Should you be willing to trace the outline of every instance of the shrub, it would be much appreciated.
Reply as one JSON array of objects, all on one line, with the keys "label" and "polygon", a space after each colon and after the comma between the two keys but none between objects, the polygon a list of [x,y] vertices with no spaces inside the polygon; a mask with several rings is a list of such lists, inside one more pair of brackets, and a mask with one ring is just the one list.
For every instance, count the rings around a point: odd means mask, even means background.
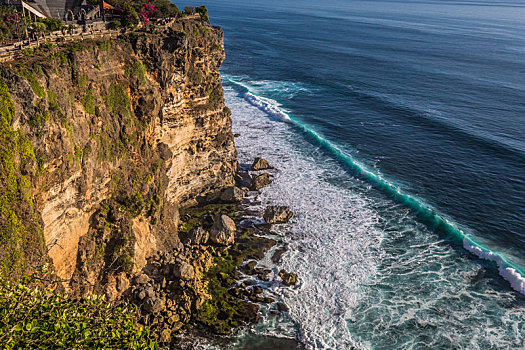
[{"label": "shrub", "polygon": [[128,307],[115,307],[105,301],[103,297],[93,296],[76,300],[72,299],[61,292],[31,288],[21,284],[14,284],[0,281],[0,344],[8,349],[35,348],[84,348],[159,349],[149,330],[138,325],[136,321],[136,311]]},{"label": "shrub", "polygon": [[61,65],[66,64],[70,61],[69,60],[67,56],[63,51],[59,51],[52,55],[51,58],[56,58]]},{"label": "shrub", "polygon": [[108,29],[113,30],[115,30],[121,27],[122,25],[120,21],[113,21],[109,23],[108,28]]},{"label": "shrub", "polygon": [[40,84],[32,72],[26,69],[21,69],[20,71],[20,75],[21,75],[27,80],[35,94],[40,97],[42,97],[42,98],[46,96],[46,91]]},{"label": "shrub", "polygon": [[200,72],[196,70],[193,70],[188,72],[188,77],[191,82],[197,85],[201,84],[203,82],[204,78],[201,72]]},{"label": "shrub", "polygon": [[220,89],[216,88],[214,88],[211,92],[208,99],[209,105],[211,108],[215,108],[218,107],[222,100],[222,94]]},{"label": "shrub", "polygon": [[23,55],[29,57],[33,57],[34,55],[34,49],[32,48],[26,48],[28,49],[23,49],[22,52]]},{"label": "shrub", "polygon": [[78,79],[78,84],[80,87],[84,87],[87,83],[87,76],[85,75],[81,75]]},{"label": "shrub", "polygon": [[86,96],[82,99],[82,103],[86,112],[87,113],[93,115],[95,114],[95,98],[93,94],[93,91],[90,87],[87,91]]},{"label": "shrub", "polygon": [[57,31],[61,30],[65,27],[60,19],[56,18],[44,18],[39,20],[40,22],[44,23],[48,32]]},{"label": "shrub", "polygon": [[145,84],[146,82],[145,74],[146,70],[144,65],[141,60],[137,59],[126,71],[126,76],[131,77],[137,77],[141,83],[141,84]]},{"label": "shrub", "polygon": [[99,42],[98,46],[100,50],[101,51],[106,52],[110,50],[111,46],[111,42],[109,41]]},{"label": "shrub", "polygon": [[130,111],[131,102],[128,93],[122,85],[112,84],[109,89],[108,94],[106,100],[106,105],[110,113],[117,114],[123,116],[130,116],[131,112]]},{"label": "shrub", "polygon": [[[12,120],[15,110],[6,84],[0,78],[0,160],[1,158],[0,168],[0,278],[5,277],[15,278],[26,274],[26,270],[31,264],[32,260],[37,259],[43,254],[44,242],[40,227],[34,221],[32,201],[28,201],[30,191],[27,179],[23,179],[21,170],[25,165],[35,161],[35,153],[30,141],[19,132],[12,129]],[[2,319],[0,315],[0,328],[2,323]]]},{"label": "shrub", "polygon": [[195,13],[196,11],[199,15],[200,13],[201,18],[206,21],[209,22],[208,10],[207,9],[205,6],[200,6],[196,8],[195,9]]}]

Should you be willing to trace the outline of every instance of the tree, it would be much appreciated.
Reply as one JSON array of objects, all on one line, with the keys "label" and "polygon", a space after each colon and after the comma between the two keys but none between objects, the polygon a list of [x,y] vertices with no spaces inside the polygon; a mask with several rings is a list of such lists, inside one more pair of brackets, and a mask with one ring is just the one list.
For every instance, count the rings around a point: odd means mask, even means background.
[{"label": "tree", "polygon": [[36,38],[38,43],[39,35],[45,32],[47,28],[45,24],[41,22],[35,22],[31,24],[31,26],[37,34]]}]

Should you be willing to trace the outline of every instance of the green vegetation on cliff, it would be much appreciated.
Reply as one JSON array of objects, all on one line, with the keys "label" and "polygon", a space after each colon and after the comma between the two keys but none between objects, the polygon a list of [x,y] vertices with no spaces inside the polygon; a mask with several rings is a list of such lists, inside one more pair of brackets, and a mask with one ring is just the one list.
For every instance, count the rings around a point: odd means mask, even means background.
[{"label": "green vegetation on cliff", "polygon": [[149,330],[138,325],[136,321],[136,310],[128,307],[116,307],[105,301],[103,297],[93,296],[76,300],[72,299],[61,292],[28,287],[24,285],[4,282],[0,281],[0,344],[7,349],[46,348],[91,349],[96,348],[129,349],[159,349],[154,337],[150,334]]},{"label": "green vegetation on cliff", "polygon": [[0,84],[0,218],[1,224],[0,229],[0,278],[10,277],[15,278],[25,275],[29,259],[35,260],[44,256],[44,242],[42,230],[38,222],[38,218],[35,212],[31,194],[30,184],[28,177],[35,175],[36,156],[30,141],[21,134],[21,132],[12,128],[12,120],[15,110],[7,87],[1,79]]}]

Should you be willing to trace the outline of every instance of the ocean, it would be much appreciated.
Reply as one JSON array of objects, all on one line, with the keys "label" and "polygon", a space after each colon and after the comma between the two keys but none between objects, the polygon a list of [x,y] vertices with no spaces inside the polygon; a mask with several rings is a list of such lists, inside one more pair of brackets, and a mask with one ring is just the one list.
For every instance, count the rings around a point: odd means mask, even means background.
[{"label": "ocean", "polygon": [[261,204],[274,203],[290,206],[297,214],[289,226],[276,229],[275,235],[290,249],[277,267],[267,258],[260,265],[297,272],[301,281],[298,287],[290,289],[267,283],[265,293],[285,302],[290,308],[288,315],[274,316],[264,311],[261,323],[238,333],[239,345],[256,335],[297,338],[310,349],[513,349],[525,347],[525,3],[506,1],[345,1],[205,0],[213,24],[224,28],[227,59],[221,67],[226,103],[230,107],[240,162],[245,166],[259,155],[276,167],[273,184],[263,190],[257,199]]}]

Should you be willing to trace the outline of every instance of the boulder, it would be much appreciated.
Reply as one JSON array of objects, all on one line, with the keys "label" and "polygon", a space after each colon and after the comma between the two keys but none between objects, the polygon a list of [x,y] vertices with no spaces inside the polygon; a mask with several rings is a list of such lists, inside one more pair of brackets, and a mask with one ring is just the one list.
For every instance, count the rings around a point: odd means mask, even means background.
[{"label": "boulder", "polygon": [[166,328],[164,329],[163,329],[159,337],[159,342],[162,343],[170,343],[171,341],[171,330],[170,330]]},{"label": "boulder", "polygon": [[279,312],[289,312],[289,309],[287,305],[281,302],[277,302],[277,308]]},{"label": "boulder", "polygon": [[245,322],[250,323],[254,323],[258,322],[260,317],[259,310],[259,305],[248,302],[245,302],[238,306],[240,307],[235,311],[237,311],[239,319]]},{"label": "boulder", "polygon": [[178,262],[174,264],[173,270],[173,274],[178,278],[185,280],[190,280],[194,278],[195,274],[195,273],[194,269],[192,265],[186,262],[182,261],[183,262]]},{"label": "boulder", "polygon": [[263,174],[252,177],[250,186],[251,190],[256,191],[268,185],[272,182],[269,173],[263,173]]},{"label": "boulder", "polygon": [[259,279],[263,280],[264,281],[268,281],[270,280],[268,276],[270,275],[272,271],[269,269],[259,268],[255,268],[255,273]]},{"label": "boulder", "polygon": [[148,297],[144,304],[143,303],[143,307],[146,312],[146,313],[153,314],[159,313],[165,309],[165,305],[164,301],[160,298],[156,296],[152,296],[154,297]]},{"label": "boulder", "polygon": [[161,142],[161,143],[158,144],[157,149],[159,155],[162,160],[169,160],[172,156],[173,154],[167,144]]},{"label": "boulder", "polygon": [[250,301],[260,303],[264,302],[264,297],[258,296],[254,294],[253,294],[248,297],[248,298]]},{"label": "boulder", "polygon": [[209,235],[208,231],[204,230],[204,228],[200,226],[195,228],[189,233],[189,234],[187,238],[184,243],[188,245],[195,245],[204,244],[208,241]]},{"label": "boulder", "polygon": [[256,274],[255,267],[257,264],[257,262],[255,261],[251,261],[247,263],[246,263],[243,268],[245,273],[249,275],[254,275]]},{"label": "boulder", "polygon": [[271,258],[271,261],[275,264],[277,264],[281,259],[283,254],[287,251],[287,247],[281,247],[276,250]]},{"label": "boulder", "polygon": [[263,217],[267,224],[274,224],[285,223],[289,221],[294,215],[294,214],[288,207],[284,206],[268,206],[265,210]]},{"label": "boulder", "polygon": [[142,273],[136,276],[135,275],[134,282],[136,284],[147,284],[150,280],[150,279],[146,274]]},{"label": "boulder", "polygon": [[285,286],[289,286],[296,285],[297,283],[297,275],[294,273],[289,273],[284,270],[281,270],[279,273],[279,277],[281,277],[282,281],[282,282]]},{"label": "boulder", "polygon": [[262,158],[258,157],[256,157],[251,167],[251,169],[255,171],[262,170],[270,169],[272,168],[266,160]]},{"label": "boulder", "polygon": [[212,228],[210,232],[210,238],[214,243],[222,245],[230,245],[234,243],[235,239],[234,235],[236,230],[235,222],[229,217],[225,215],[221,215],[216,217]]},{"label": "boulder", "polygon": [[224,202],[231,203],[240,202],[244,197],[244,191],[234,185],[223,190],[220,197],[220,200]]}]

